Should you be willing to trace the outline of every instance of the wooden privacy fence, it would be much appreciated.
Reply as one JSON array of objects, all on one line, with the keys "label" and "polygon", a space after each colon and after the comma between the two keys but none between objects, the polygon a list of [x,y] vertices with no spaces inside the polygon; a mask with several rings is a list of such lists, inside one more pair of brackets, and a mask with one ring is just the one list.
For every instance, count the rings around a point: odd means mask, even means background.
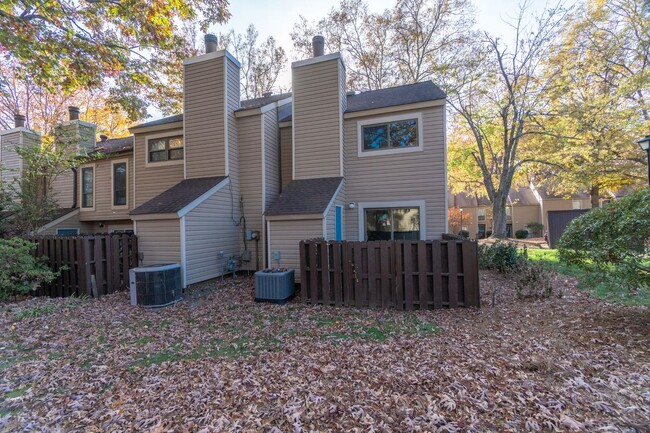
[{"label": "wooden privacy fence", "polygon": [[301,298],[304,303],[343,306],[394,308],[408,310],[418,309],[468,307],[480,307],[477,242],[468,240],[456,241],[321,241],[300,241],[301,285]]},{"label": "wooden privacy fence", "polygon": [[[137,237],[132,234],[97,234],[93,235],[65,236],[41,236],[27,238],[37,244],[35,255],[39,257],[48,257],[46,262],[53,271],[61,271],[59,277],[50,283],[42,285],[36,294],[43,296],[60,297],[85,295],[95,297],[128,288],[129,284],[129,270],[138,266],[138,252]],[[60,270],[65,266],[66,270]]]}]

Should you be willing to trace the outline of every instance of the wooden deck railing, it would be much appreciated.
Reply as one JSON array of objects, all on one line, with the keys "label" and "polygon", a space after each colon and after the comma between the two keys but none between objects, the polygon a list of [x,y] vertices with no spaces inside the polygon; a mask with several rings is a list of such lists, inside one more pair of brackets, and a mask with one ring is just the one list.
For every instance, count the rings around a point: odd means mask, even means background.
[{"label": "wooden deck railing", "polygon": [[37,292],[39,296],[61,297],[85,295],[95,297],[129,288],[129,269],[138,266],[138,252],[137,237],[132,234],[97,234],[95,235],[63,236],[41,236],[27,238],[37,244],[35,255],[39,257],[47,257],[47,263],[52,270],[57,271],[61,270],[60,276],[49,284],[43,284]]},{"label": "wooden deck railing", "polygon": [[477,246],[476,242],[467,240],[459,241],[325,241],[300,241],[301,279],[301,298],[303,303],[342,306],[397,308],[406,310],[438,308],[480,307]]}]

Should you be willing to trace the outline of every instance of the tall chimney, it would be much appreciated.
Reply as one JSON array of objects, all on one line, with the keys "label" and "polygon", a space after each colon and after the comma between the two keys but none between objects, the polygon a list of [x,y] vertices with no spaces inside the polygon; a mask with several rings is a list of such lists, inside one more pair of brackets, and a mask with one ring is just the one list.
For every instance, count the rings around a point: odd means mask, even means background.
[{"label": "tall chimney", "polygon": [[17,112],[14,116],[15,126],[16,128],[23,127],[25,126],[25,122],[26,118],[25,116],[18,113]]},{"label": "tall chimney", "polygon": [[313,37],[312,41],[313,53],[313,57],[318,57],[324,55],[324,37],[319,35]]},{"label": "tall chimney", "polygon": [[69,106],[68,108],[69,118],[70,121],[77,120],[79,120],[80,109],[77,107],[73,106]]},{"label": "tall chimney", "polygon": [[217,47],[218,39],[216,35],[212,34],[205,34],[204,38],[205,48],[206,53],[216,52],[217,51]]}]

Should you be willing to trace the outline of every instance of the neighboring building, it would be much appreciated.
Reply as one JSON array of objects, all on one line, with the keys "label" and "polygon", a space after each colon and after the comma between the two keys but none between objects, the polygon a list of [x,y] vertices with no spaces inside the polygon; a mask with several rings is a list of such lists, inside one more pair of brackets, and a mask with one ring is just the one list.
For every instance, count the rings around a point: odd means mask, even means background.
[{"label": "neighboring building", "polygon": [[299,240],[317,238],[359,240],[392,239],[437,239],[447,230],[446,121],[446,95],[431,81],[362,93],[347,93],[345,66],[339,53],[323,55],[322,39],[314,38],[314,58],[292,63],[293,93],[240,101],[240,64],[228,51],[216,51],[213,43],[206,43],[207,53],[184,61],[184,113],[131,127],[133,137],[98,142],[104,156],[78,168],[78,209],[44,227],[42,232],[55,233],[60,229],[84,232],[130,230],[137,232],[143,264],[177,262],[182,264],[184,286],[225,274],[231,257],[243,260],[240,269],[258,269],[265,266],[299,268]]},{"label": "neighboring building", "polygon": [[[536,187],[532,184],[528,187],[511,189],[506,206],[506,232],[508,237],[513,237],[517,230],[527,229],[527,225],[531,223],[542,223],[545,231],[548,225],[548,212],[560,210],[587,209],[591,208],[590,195],[582,193],[578,193],[571,196],[563,196],[551,194],[544,188]],[[465,192],[457,194],[449,194],[448,208],[455,207],[461,209],[464,216],[463,228],[470,233],[470,237],[481,238],[485,237],[493,231],[492,218],[492,205],[488,198],[469,195]],[[607,203],[607,199],[603,199],[601,203]],[[617,198],[612,195],[612,199]]]}]

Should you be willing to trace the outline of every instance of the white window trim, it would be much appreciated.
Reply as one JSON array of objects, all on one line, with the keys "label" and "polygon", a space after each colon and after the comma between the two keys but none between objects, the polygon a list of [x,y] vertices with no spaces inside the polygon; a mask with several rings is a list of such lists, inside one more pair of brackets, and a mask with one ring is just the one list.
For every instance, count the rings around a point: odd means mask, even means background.
[{"label": "white window trim", "polygon": [[[163,133],[153,134],[145,136],[144,157],[145,164],[145,168],[149,168],[165,166],[172,165],[179,165],[184,164],[186,154],[185,149],[186,151],[186,144],[184,130],[182,129],[178,129],[176,130],[171,130]],[[183,137],[183,159],[152,162],[149,161],[149,148],[148,144],[150,140],[151,140],[169,137],[174,137],[179,136]]]},{"label": "white window trim", "polygon": [[400,208],[419,207],[420,211],[420,240],[426,240],[426,211],[425,200],[409,200],[407,201],[392,201],[370,202],[362,202],[358,203],[358,229],[359,235],[358,239],[362,241],[367,241],[366,237],[365,222],[365,210],[369,208]]},{"label": "white window trim", "polygon": [[[572,199],[572,210],[578,210],[582,209],[582,200],[578,199]],[[576,206],[577,204],[577,208]]]},{"label": "white window trim", "polygon": [[75,230],[77,235],[79,235],[79,228],[74,228],[70,227],[72,228],[57,228],[55,232],[57,236],[60,236],[59,231],[60,230]]},{"label": "white window trim", "polygon": [[[79,207],[82,212],[91,212],[95,211],[97,185],[96,184],[96,164],[88,164],[81,167],[79,175],[79,188],[80,196]],[[93,200],[92,207],[83,207],[83,198],[84,194],[83,185],[83,170],[87,168],[92,168],[93,172]]]},{"label": "white window trim", "polygon": [[[357,131],[358,153],[358,157],[365,157],[389,155],[404,153],[420,152],[423,151],[423,130],[422,113],[420,112],[387,116],[381,117],[375,117],[357,121]],[[416,119],[418,124],[417,135],[418,146],[403,148],[395,148],[381,149],[369,151],[364,151],[363,146],[363,127],[365,126],[412,119]]]},{"label": "white window trim", "polygon": [[[111,196],[110,200],[111,204],[111,209],[119,210],[122,209],[128,209],[129,203],[129,173],[130,169],[129,166],[128,159],[119,159],[111,162]],[[126,163],[126,205],[115,205],[114,202],[115,195],[114,184],[114,165],[121,163]]]}]

